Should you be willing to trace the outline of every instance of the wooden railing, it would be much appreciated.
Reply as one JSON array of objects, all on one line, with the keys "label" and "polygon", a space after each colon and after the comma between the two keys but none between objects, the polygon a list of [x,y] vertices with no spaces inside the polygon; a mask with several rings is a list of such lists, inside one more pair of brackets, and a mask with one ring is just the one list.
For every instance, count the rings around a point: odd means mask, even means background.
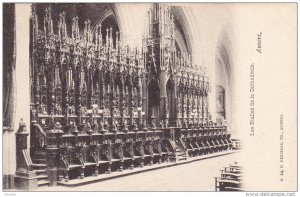
[{"label": "wooden railing", "polygon": [[47,145],[47,140],[46,142],[47,135],[45,131],[43,129],[40,124],[36,123],[32,123],[31,128],[30,143],[31,153],[31,157],[35,152],[39,151],[44,150],[44,149]]}]

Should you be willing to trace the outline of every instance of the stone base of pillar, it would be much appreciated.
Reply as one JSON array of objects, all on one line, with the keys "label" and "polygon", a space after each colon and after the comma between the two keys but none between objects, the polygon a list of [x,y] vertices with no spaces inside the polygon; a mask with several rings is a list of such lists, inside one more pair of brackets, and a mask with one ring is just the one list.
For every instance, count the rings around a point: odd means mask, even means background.
[{"label": "stone base of pillar", "polygon": [[58,175],[58,170],[56,169],[47,169],[48,180],[50,181],[49,186],[55,186],[57,185]]},{"label": "stone base of pillar", "polygon": [[38,185],[38,180],[35,172],[19,172],[17,171],[14,178],[15,186],[17,189],[29,191],[32,190],[37,189]]},{"label": "stone base of pillar", "polygon": [[14,182],[14,177],[16,166],[16,147],[15,142],[16,144],[14,129],[10,128],[12,127],[7,127],[3,126],[3,132],[2,139],[3,143],[2,147],[3,153],[2,151],[3,156],[1,157],[5,158],[3,161],[3,172],[3,189],[11,189],[15,187]]},{"label": "stone base of pillar", "polygon": [[14,184],[14,176],[13,174],[11,175],[3,175],[3,189],[11,189],[15,187]]}]

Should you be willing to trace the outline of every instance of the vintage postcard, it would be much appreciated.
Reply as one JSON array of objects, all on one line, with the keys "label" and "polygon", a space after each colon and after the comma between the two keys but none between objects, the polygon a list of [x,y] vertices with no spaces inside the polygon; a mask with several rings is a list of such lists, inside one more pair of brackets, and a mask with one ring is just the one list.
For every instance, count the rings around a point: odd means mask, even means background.
[{"label": "vintage postcard", "polygon": [[297,3],[144,3],[3,3],[3,49],[2,53],[3,63],[3,113],[2,156],[3,192],[21,191],[207,191],[216,193],[225,191],[252,192],[281,192],[286,196],[294,196],[297,189]]}]

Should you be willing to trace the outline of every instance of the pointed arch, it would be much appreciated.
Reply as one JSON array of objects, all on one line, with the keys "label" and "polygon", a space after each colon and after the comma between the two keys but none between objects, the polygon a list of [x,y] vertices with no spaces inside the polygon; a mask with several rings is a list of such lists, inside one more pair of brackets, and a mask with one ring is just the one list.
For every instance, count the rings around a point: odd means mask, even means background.
[{"label": "pointed arch", "polygon": [[216,48],[215,62],[216,66],[215,75],[216,73],[216,111],[217,119],[222,119],[222,118],[226,119],[229,125],[231,124],[232,116],[232,103],[231,99],[232,91],[232,75],[231,71],[233,66],[232,63],[232,44],[229,34],[230,30],[229,26],[225,26],[221,32],[219,36],[218,42]]}]

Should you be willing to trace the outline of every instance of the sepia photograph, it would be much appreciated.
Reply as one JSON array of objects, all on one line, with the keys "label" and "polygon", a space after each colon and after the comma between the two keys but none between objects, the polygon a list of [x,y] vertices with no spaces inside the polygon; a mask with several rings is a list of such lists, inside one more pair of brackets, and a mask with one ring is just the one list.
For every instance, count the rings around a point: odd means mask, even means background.
[{"label": "sepia photograph", "polygon": [[297,3],[183,3],[178,2],[104,3],[7,3],[2,3],[3,27],[2,44],[3,74],[2,85],[3,125],[2,144],[2,192],[29,191],[33,192],[76,191],[150,191],[238,192],[280,191],[289,196],[294,196],[297,189]]}]

